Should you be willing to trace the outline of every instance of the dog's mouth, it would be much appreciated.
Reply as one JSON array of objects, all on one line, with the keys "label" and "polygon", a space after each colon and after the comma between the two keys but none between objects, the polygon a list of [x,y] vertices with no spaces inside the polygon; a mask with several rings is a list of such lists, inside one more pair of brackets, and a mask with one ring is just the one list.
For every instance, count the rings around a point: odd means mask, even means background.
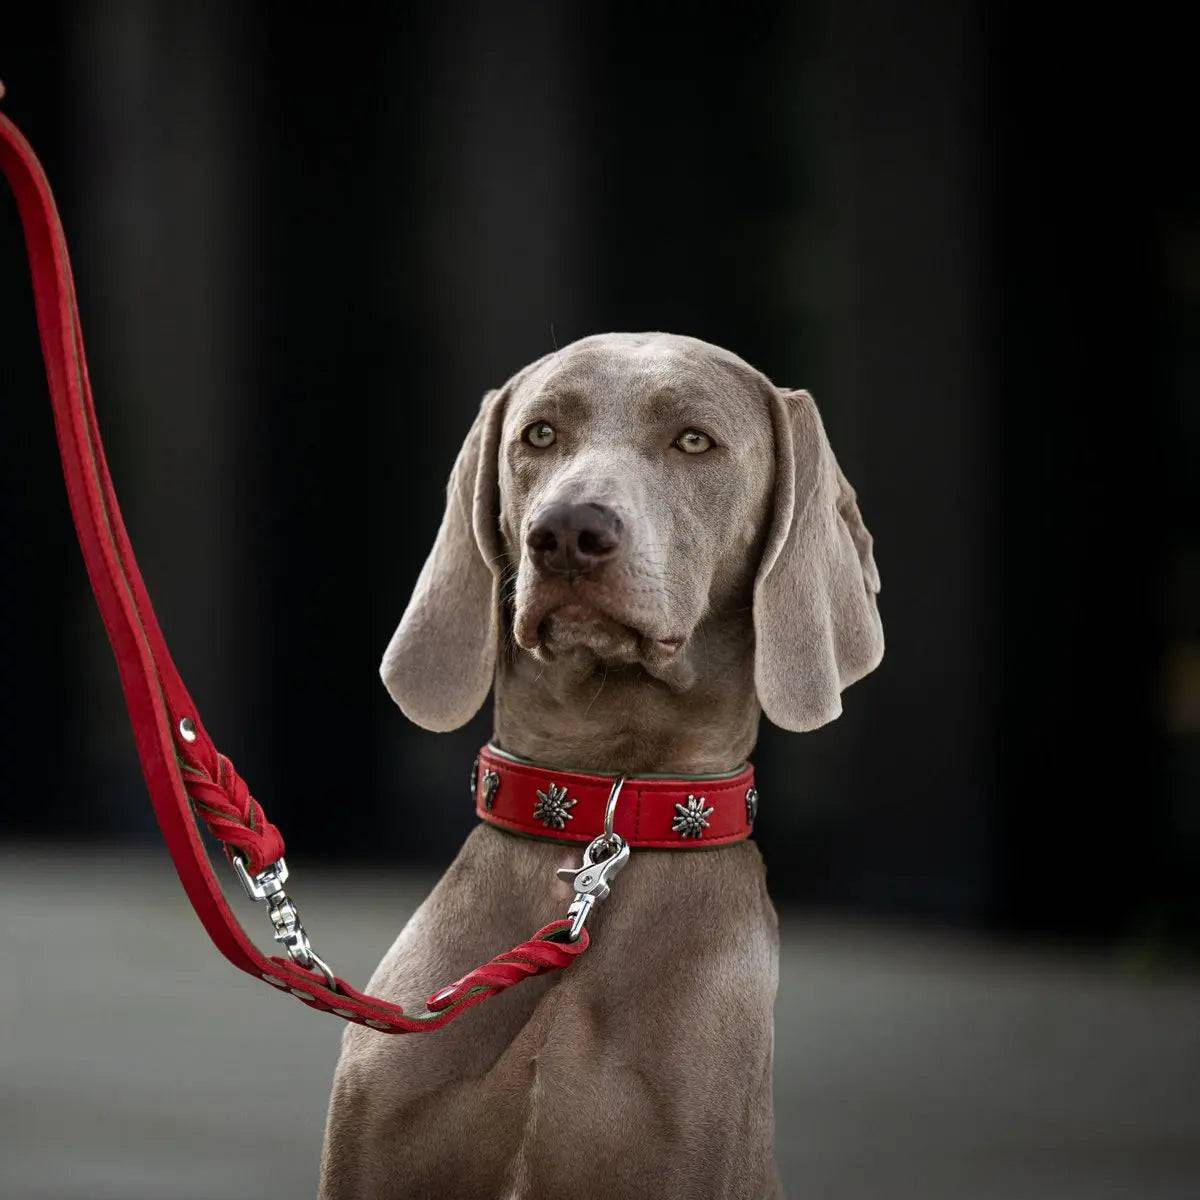
[{"label": "dog's mouth", "polygon": [[681,637],[656,638],[641,629],[637,624],[621,620],[592,605],[574,602],[551,609],[539,624],[540,641],[551,645],[586,644],[599,648],[631,642],[637,643],[637,648],[653,647],[662,653],[672,654],[678,651],[685,640]]},{"label": "dog's mouth", "polygon": [[614,611],[594,598],[585,600],[572,598],[560,603],[551,602],[527,610],[518,616],[514,632],[518,643],[524,650],[553,657],[558,653],[575,649],[589,650],[604,660],[631,662],[650,660],[665,661],[676,655],[687,639],[677,635],[661,636],[633,617]]}]

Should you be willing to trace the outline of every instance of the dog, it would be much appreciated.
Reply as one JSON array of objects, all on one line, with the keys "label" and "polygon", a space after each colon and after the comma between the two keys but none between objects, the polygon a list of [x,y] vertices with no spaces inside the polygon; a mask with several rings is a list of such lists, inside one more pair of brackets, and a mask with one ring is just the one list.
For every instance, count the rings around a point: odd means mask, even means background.
[{"label": "dog", "polygon": [[[494,746],[564,772],[718,774],[743,764],[755,745],[760,712],[788,731],[811,731],[840,715],[842,690],[875,668],[884,653],[872,541],[808,392],[781,389],[729,351],[691,338],[657,333],[595,335],[547,355],[486,396],[451,473],[444,520],[380,670],[387,689],[406,716],[427,730],[448,731],[471,719],[494,687]],[[758,847],[747,841],[704,851],[638,850],[590,924],[592,946],[568,971],[528,981],[434,1034],[396,1037],[349,1024],[334,1079],[321,1167],[322,1200],[536,1200],[568,1194],[626,1198],[755,1198],[782,1196],[773,1154],[772,1017],[778,974],[777,924]],[[379,965],[369,990],[407,1006],[563,914],[572,893],[554,871],[580,862],[572,846],[521,837],[481,823]]]}]

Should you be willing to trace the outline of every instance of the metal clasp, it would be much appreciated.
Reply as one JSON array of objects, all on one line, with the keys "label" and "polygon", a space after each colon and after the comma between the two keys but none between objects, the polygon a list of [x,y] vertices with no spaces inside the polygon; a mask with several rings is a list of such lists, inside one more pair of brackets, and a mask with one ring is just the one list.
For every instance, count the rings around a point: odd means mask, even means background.
[{"label": "metal clasp", "polygon": [[614,779],[606,805],[604,820],[604,831],[587,846],[580,868],[558,868],[557,876],[571,885],[576,894],[567,914],[571,921],[567,936],[571,942],[577,941],[595,903],[609,895],[612,882],[629,861],[630,850],[626,841],[614,831],[615,812],[626,777],[622,774]]},{"label": "metal clasp", "polygon": [[610,894],[612,882],[629,861],[630,850],[627,842],[615,833],[596,837],[585,849],[582,865],[578,868],[563,867],[557,870],[558,877],[571,885],[576,895],[566,914],[572,920],[567,936],[572,943],[578,939],[594,905]]},{"label": "metal clasp", "polygon": [[315,952],[303,927],[298,910],[283,888],[289,874],[285,859],[281,858],[253,876],[249,873],[244,858],[232,853],[231,860],[234,870],[250,898],[256,902],[266,900],[268,904],[268,915],[272,924],[274,940],[283,945],[292,961],[304,968],[319,970],[325,977],[327,986],[336,991],[335,978],[331,970]]}]

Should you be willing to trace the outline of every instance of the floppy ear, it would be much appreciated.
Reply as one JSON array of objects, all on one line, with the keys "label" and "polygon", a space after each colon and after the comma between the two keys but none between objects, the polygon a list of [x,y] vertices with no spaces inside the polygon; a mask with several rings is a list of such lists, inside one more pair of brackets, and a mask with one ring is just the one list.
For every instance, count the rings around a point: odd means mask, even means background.
[{"label": "floppy ear", "polygon": [[503,568],[503,550],[499,533],[498,445],[507,389],[487,394],[456,461],[448,483],[446,509],[435,543],[421,572],[407,608],[385,652],[379,672],[389,693],[410,721],[437,733],[455,729],[467,722],[483,705],[493,680],[500,627],[499,586]]},{"label": "floppy ear", "polygon": [[836,718],[842,711],[840,692],[875,668],[883,657],[884,641],[876,600],[881,585],[872,552],[872,538],[862,521],[855,493],[838,466],[811,395],[805,391],[784,392],[769,389],[776,454],[774,514],[754,588],[755,680],[762,709],[774,724],[792,731],[810,731]]}]

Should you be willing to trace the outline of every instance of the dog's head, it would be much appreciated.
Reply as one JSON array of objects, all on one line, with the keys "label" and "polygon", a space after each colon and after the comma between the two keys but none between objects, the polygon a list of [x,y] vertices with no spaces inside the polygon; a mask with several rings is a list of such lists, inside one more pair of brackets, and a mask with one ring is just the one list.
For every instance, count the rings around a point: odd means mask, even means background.
[{"label": "dog's head", "polygon": [[557,661],[634,664],[678,689],[695,681],[695,633],[706,616],[752,603],[756,686],[763,710],[774,723],[791,730],[815,729],[841,713],[840,691],[876,667],[884,648],[876,601],[880,581],[853,490],[837,466],[812,398],[805,391],[781,391],[735,355],[694,339],[658,334],[589,337],[536,362],[485,398],[451,475],[445,517],[407,609],[385,654],[381,672],[388,690],[408,717],[429,730],[449,730],[467,722],[487,698],[499,650]]}]

